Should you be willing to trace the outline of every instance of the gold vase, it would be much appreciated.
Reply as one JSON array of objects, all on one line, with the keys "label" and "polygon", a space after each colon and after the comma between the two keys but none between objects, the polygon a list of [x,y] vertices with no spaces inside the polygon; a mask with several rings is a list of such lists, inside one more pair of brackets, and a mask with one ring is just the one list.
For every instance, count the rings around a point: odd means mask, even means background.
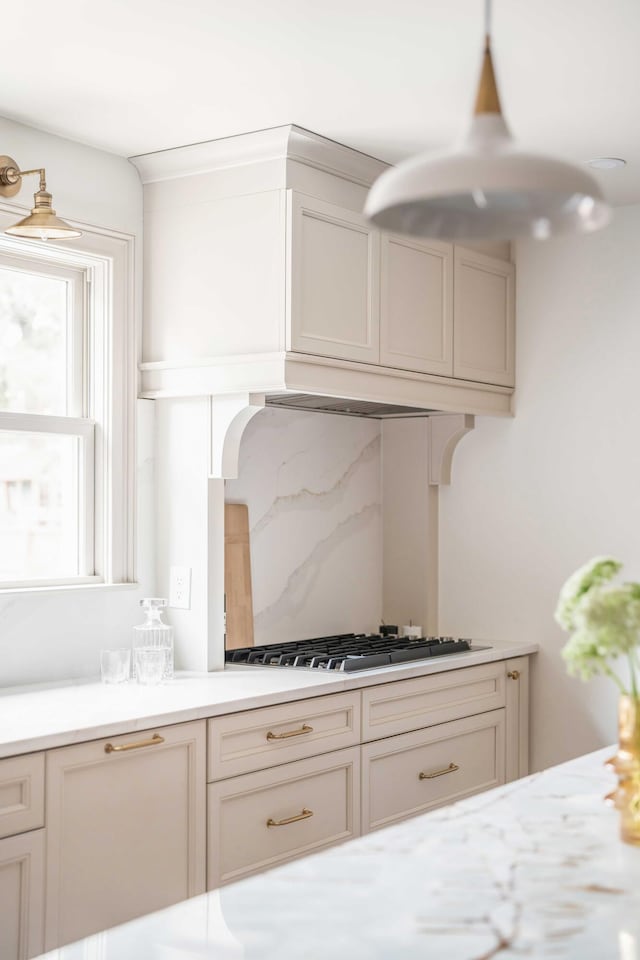
[{"label": "gold vase", "polygon": [[619,701],[618,719],[619,735],[619,745],[617,754],[605,762],[606,767],[616,773],[619,779],[618,787],[604,799],[613,804],[620,812],[621,818],[621,838],[624,842],[640,846],[640,699],[622,695]]}]

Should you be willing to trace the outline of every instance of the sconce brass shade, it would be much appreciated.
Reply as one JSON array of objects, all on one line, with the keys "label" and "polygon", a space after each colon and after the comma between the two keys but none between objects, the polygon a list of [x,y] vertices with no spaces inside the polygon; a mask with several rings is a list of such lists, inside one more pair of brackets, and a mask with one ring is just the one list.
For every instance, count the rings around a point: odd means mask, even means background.
[{"label": "sconce brass shade", "polygon": [[53,239],[64,239],[81,236],[81,232],[70,225],[56,215],[56,211],[51,207],[52,195],[45,190],[41,190],[34,194],[34,206],[30,215],[6,229],[5,233],[23,238],[44,240]]},{"label": "sconce brass shade", "polygon": [[22,178],[29,174],[38,174],[40,178],[39,190],[34,194],[34,205],[31,214],[5,230],[7,234],[28,239],[44,240],[57,239],[68,239],[82,236],[81,232],[57,216],[52,206],[52,196],[46,189],[45,169],[41,168],[22,172],[10,157],[0,156],[0,196],[15,196],[22,184]]}]

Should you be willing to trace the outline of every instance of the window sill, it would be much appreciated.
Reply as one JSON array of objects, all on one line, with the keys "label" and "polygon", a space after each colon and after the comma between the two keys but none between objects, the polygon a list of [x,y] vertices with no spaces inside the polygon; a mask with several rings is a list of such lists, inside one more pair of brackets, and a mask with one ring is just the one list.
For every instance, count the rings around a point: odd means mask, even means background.
[{"label": "window sill", "polygon": [[88,583],[76,583],[24,586],[14,586],[0,587],[0,600],[5,597],[16,597],[20,596],[31,597],[37,595],[77,595],[83,592],[90,593],[108,591],[129,591],[139,589],[141,585],[137,582],[115,583],[92,582]]}]

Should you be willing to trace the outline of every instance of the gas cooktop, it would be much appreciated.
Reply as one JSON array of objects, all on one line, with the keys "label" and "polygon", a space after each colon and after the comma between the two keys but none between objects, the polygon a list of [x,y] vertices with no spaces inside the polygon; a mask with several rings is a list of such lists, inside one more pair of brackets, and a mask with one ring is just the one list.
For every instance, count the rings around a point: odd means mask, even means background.
[{"label": "gas cooktop", "polygon": [[456,639],[449,637],[405,638],[401,637],[349,633],[280,644],[273,644],[235,649],[226,652],[226,662],[237,664],[321,669],[350,672],[484,649],[489,647],[474,644],[468,639]]}]

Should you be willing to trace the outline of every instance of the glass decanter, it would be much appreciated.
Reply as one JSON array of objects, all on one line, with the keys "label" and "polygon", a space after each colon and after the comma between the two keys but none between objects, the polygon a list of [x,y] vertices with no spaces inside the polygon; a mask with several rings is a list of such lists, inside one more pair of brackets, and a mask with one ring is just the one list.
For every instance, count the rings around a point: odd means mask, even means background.
[{"label": "glass decanter", "polygon": [[155,649],[160,648],[165,650],[165,666],[163,672],[163,680],[171,680],[174,675],[174,655],[173,628],[162,620],[162,610],[168,606],[168,600],[160,598],[146,598],[139,601],[147,617],[144,623],[133,628],[132,654],[134,675],[135,677],[136,649]]}]

